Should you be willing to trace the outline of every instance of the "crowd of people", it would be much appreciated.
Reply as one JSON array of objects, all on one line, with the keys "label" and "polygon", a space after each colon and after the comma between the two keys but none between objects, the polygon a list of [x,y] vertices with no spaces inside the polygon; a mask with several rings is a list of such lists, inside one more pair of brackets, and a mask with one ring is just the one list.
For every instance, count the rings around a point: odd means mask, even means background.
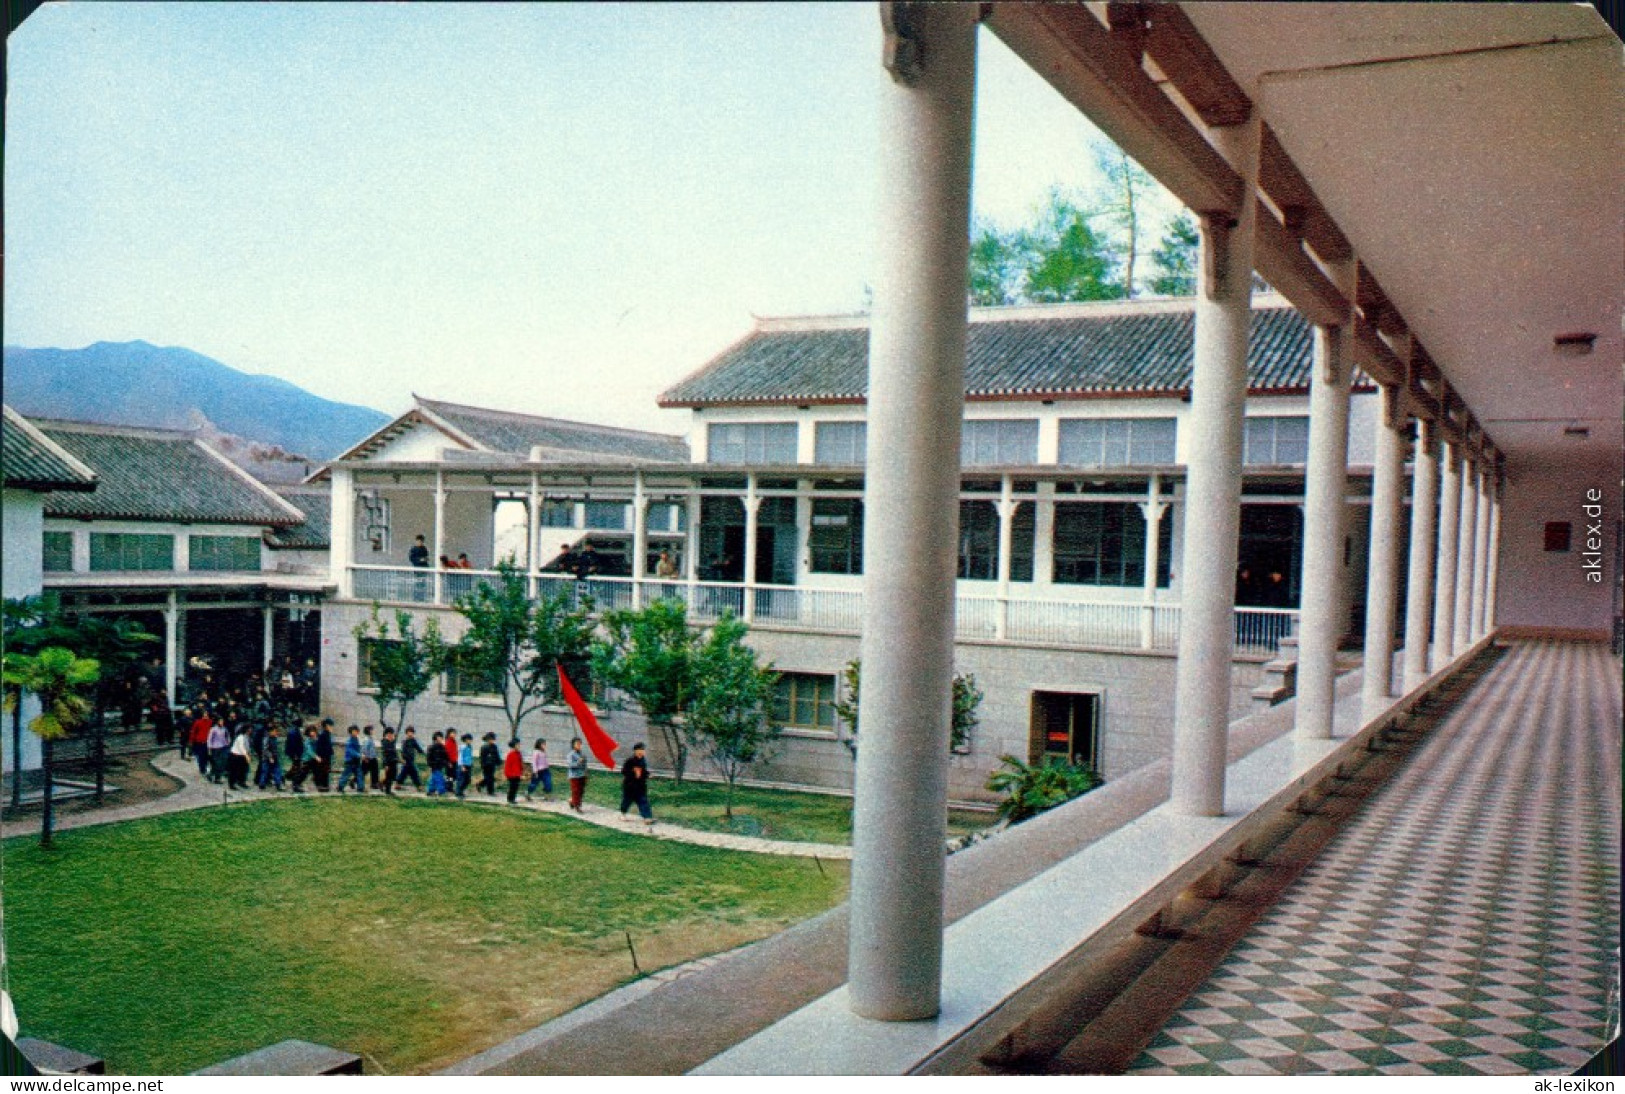
[{"label": "crowd of people", "polygon": [[[196,762],[201,777],[232,790],[305,793],[307,783],[319,793],[335,792],[333,772],[338,767],[337,794],[379,792],[392,797],[409,785],[424,796],[463,799],[471,789],[495,798],[506,783],[506,801],[516,805],[521,791],[528,802],[540,791],[545,801],[554,799],[552,763],[545,739],[537,738],[527,756],[518,738],[499,748],[497,734],[488,731],[477,745],[472,734],[451,728],[430,733],[425,741],[410,724],[398,736],[394,727],[348,725],[341,737],[332,718],[308,722],[297,704],[280,703],[258,679],[243,688],[226,688],[217,697],[200,690],[192,704],[179,712],[179,752]],[[645,745],[639,741],[621,767],[623,815],[635,807],[646,825],[655,823],[648,797],[648,768]],[[588,777],[588,761],[581,738],[573,738],[564,760],[569,786],[569,808],[580,813]]]}]

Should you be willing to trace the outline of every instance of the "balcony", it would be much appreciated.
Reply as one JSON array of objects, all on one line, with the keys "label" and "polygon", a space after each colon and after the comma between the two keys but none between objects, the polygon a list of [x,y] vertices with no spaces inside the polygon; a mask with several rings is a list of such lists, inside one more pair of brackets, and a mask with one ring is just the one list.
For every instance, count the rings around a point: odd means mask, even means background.
[{"label": "balcony", "polygon": [[[578,602],[588,596],[599,610],[635,608],[661,598],[683,600],[691,620],[710,623],[729,613],[761,628],[858,635],[862,628],[863,592],[853,590],[733,583],[602,577],[579,580],[563,575],[533,574],[527,577],[532,598],[566,594]],[[1180,611],[1178,604],[961,594],[957,599],[955,624],[957,639],[1066,648],[1174,652],[1178,646]],[[353,599],[394,604],[448,607],[480,585],[498,580],[496,571],[464,570],[446,571],[380,566],[353,566],[350,572]],[[1234,613],[1235,652],[1239,657],[1273,657],[1282,639],[1293,633],[1298,614],[1296,609],[1237,607]]]}]

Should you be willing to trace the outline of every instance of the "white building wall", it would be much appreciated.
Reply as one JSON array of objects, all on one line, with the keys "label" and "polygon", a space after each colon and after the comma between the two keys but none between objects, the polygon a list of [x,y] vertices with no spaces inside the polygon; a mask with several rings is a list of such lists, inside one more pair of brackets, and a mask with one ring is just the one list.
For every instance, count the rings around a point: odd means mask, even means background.
[{"label": "white building wall", "polygon": [[[1552,460],[1538,466],[1511,465],[1503,503],[1495,625],[1512,631],[1570,633],[1606,638],[1612,631],[1616,585],[1620,578],[1615,566],[1616,538],[1621,514],[1620,467]],[[1550,522],[1569,522],[1572,544],[1568,552],[1545,551],[1545,525]],[[1589,552],[1590,527],[1600,524],[1600,551]],[[1594,490],[1601,496],[1600,502],[1588,502],[1587,493]],[[1600,506],[1600,517],[1586,511],[1587,504]]]},{"label": "white building wall", "polygon": [[[15,599],[37,595],[42,591],[43,517],[43,495],[29,491],[6,489],[3,493],[3,555],[0,559],[0,577],[4,598]],[[12,753],[12,713],[6,711],[0,721],[0,771],[9,772],[17,768]],[[21,770],[35,770],[41,766],[39,739],[25,729],[21,741]],[[38,714],[38,703],[31,697],[25,697],[20,714],[24,726]]]},{"label": "white building wall", "polygon": [[367,457],[370,461],[428,462],[441,459],[445,449],[464,451],[466,447],[435,427],[419,423],[413,425],[400,435],[391,439]]}]

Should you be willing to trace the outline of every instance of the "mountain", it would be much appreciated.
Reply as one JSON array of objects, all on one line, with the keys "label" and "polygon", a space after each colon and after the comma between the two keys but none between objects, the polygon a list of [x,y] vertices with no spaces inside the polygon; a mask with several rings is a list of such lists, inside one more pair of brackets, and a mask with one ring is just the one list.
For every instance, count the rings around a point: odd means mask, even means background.
[{"label": "mountain", "polygon": [[389,416],[371,408],[323,399],[285,381],[269,376],[247,374],[192,350],[138,342],[99,343],[79,349],[4,347],[4,401],[25,415],[173,429],[197,429],[203,419],[220,432],[317,460],[334,457],[390,420]]}]

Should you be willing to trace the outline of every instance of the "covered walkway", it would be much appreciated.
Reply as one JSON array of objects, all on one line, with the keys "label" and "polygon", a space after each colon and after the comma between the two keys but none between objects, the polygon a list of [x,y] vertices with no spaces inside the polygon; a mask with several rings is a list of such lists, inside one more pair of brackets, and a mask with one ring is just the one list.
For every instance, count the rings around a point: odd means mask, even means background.
[{"label": "covered walkway", "polygon": [[1533,640],[1515,644],[1235,947],[1205,984],[1186,1000],[1128,1069],[1131,1074],[1569,1074],[1618,1033],[1621,694],[1619,664],[1601,644]]}]

